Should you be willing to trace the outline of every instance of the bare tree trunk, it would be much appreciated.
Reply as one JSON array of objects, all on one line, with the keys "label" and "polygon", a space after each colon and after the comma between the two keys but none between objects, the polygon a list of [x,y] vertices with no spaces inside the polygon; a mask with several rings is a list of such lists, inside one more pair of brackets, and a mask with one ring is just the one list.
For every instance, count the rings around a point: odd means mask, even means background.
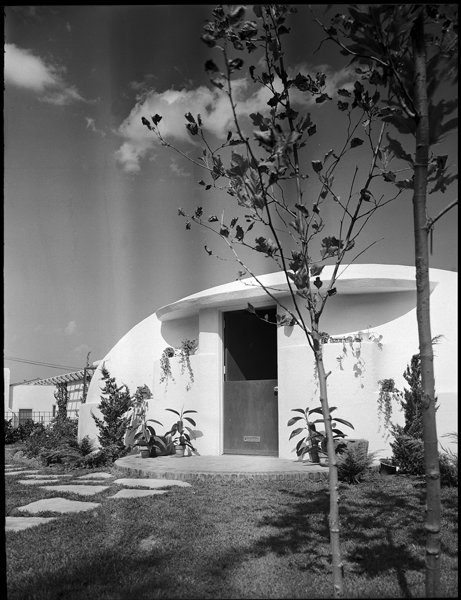
[{"label": "bare tree trunk", "polygon": [[430,294],[428,237],[426,204],[429,139],[429,126],[426,78],[426,54],[424,40],[424,11],[422,10],[413,27],[412,33],[415,79],[415,101],[419,119],[417,126],[413,206],[414,220],[416,278],[417,290],[417,317],[421,363],[421,373],[423,393],[423,429],[426,487],[426,597],[440,597],[441,510],[440,489],[440,479],[435,410],[435,391],[432,340],[430,322]]},{"label": "bare tree trunk", "polygon": [[343,567],[340,544],[339,493],[338,474],[337,463],[331,423],[331,419],[328,402],[327,385],[327,377],[324,366],[323,360],[321,343],[317,332],[313,332],[313,338],[315,357],[319,380],[320,398],[327,440],[327,448],[329,468],[329,481],[330,503],[329,523],[332,560],[332,574],[335,598],[340,598],[344,596],[343,585]]}]

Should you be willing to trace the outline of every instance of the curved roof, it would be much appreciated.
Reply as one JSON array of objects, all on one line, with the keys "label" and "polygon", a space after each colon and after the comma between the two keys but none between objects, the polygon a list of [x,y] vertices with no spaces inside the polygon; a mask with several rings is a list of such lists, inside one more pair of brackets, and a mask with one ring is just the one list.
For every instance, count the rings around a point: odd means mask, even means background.
[{"label": "curved roof", "polygon": [[[359,265],[342,265],[339,270],[340,276],[335,285],[338,294],[367,294],[412,291],[416,291],[415,272],[415,267],[396,265],[369,264]],[[267,295],[255,278],[247,278],[211,288],[186,297],[163,307],[156,311],[157,318],[161,321],[187,317],[197,314],[201,308],[222,307],[244,301],[258,302],[268,300]],[[286,296],[289,290],[284,272],[279,272],[263,275],[257,278],[264,286],[268,287],[275,297]],[[325,282],[330,279],[333,273],[334,265],[327,265],[322,272],[322,278]],[[437,284],[437,269],[430,269],[432,291]]]}]

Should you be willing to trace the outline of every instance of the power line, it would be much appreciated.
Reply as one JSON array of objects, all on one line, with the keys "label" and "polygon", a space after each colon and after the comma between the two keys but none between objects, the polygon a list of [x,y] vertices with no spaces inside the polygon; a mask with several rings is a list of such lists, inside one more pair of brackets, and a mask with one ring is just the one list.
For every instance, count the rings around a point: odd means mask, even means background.
[{"label": "power line", "polygon": [[5,359],[11,361],[29,364],[34,365],[43,366],[51,368],[64,369],[68,369],[81,370],[81,367],[67,366],[53,364],[36,361],[33,361],[14,357],[4,356]]}]

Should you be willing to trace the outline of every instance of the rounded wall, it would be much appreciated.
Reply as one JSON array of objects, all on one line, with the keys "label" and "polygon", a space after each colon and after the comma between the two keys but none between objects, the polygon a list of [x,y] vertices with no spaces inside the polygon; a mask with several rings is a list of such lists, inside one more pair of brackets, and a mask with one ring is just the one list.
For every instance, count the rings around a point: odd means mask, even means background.
[{"label": "rounded wall", "polygon": [[187,337],[193,338],[198,336],[198,318],[189,318],[162,324],[154,313],[135,326],[121,339],[103,359],[100,363],[92,378],[88,391],[86,403],[80,406],[78,435],[80,439],[87,435],[97,444],[98,429],[92,417],[92,413],[99,418],[101,414],[98,408],[101,398],[101,390],[103,386],[101,370],[104,364],[111,377],[115,378],[118,385],[126,384],[133,394],[138,386],[147,385],[152,393],[155,387],[154,378],[154,364],[160,357],[166,346],[179,345],[181,340]]}]

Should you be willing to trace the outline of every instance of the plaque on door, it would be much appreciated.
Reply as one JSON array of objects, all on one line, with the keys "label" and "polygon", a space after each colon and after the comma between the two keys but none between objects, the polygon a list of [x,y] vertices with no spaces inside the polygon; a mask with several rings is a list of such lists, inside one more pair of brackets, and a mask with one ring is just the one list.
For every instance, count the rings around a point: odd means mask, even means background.
[{"label": "plaque on door", "polygon": [[259,443],[260,441],[260,436],[244,436],[243,438],[244,442],[255,442]]}]

